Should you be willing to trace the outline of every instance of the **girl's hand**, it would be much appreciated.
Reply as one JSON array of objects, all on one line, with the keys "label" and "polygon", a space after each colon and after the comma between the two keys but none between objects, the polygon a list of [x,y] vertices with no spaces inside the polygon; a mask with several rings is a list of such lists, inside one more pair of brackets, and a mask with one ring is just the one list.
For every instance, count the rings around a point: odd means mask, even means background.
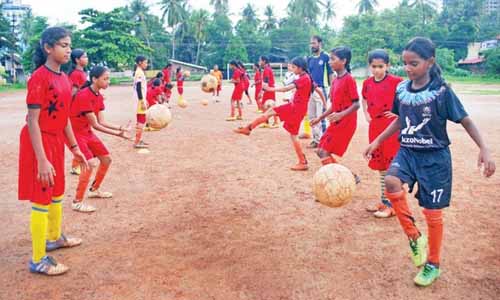
[{"label": "girl's hand", "polygon": [[313,126],[318,125],[316,124],[320,123],[321,119],[319,118],[315,118],[317,119],[314,119],[310,121],[310,125]]},{"label": "girl's hand", "polygon": [[339,113],[335,112],[333,113],[328,116],[327,117],[328,121],[331,122],[331,123],[340,121],[344,116],[343,113]]},{"label": "girl's hand", "polygon": [[131,123],[133,123],[129,120],[126,126],[122,127],[120,127],[120,131],[130,132],[132,130],[132,126]]},{"label": "girl's hand", "polygon": [[399,116],[395,114],[390,111],[387,111],[383,113],[383,116],[388,119],[391,119],[397,117]]},{"label": "girl's hand", "polygon": [[128,131],[120,131],[119,135],[118,136],[122,138],[127,140],[131,140],[131,137]]},{"label": "girl's hand", "polygon": [[368,146],[368,147],[363,153],[364,158],[369,161],[370,160],[371,160],[373,152],[379,147],[379,144],[377,140],[375,140],[375,141]]},{"label": "girl's hand", "polygon": [[478,167],[479,169],[483,168],[483,175],[486,177],[491,177],[495,172],[496,168],[495,163],[492,158],[491,155],[487,149],[481,149],[479,154],[478,161]]},{"label": "girl's hand", "polygon": [[266,83],[263,83],[262,88],[263,91],[267,91],[269,87],[270,86]]},{"label": "girl's hand", "polygon": [[368,124],[369,123],[372,121],[371,115],[370,117],[369,113],[365,112],[365,114],[364,112],[365,118]]},{"label": "girl's hand", "polygon": [[80,166],[82,172],[87,172],[85,171],[89,170],[89,166],[87,161],[85,157],[78,147],[72,150],[72,153],[74,157],[74,160],[78,162]]},{"label": "girl's hand", "polygon": [[41,182],[43,188],[44,187],[53,186],[54,184],[54,178],[56,175],[55,169],[51,163],[46,159],[43,161],[38,163],[38,172],[37,177],[40,182]]}]

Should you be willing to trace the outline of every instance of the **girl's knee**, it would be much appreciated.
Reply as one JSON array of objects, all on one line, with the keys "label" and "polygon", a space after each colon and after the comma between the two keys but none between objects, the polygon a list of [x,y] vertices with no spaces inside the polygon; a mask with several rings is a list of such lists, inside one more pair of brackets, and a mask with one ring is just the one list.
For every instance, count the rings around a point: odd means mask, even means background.
[{"label": "girl's knee", "polygon": [[99,158],[101,163],[105,165],[110,165],[112,162],[112,160],[110,156],[108,155],[104,156],[103,156]]},{"label": "girl's knee", "polygon": [[387,175],[384,180],[386,189],[388,193],[394,193],[398,192],[402,190],[402,183],[401,181],[398,177]]}]

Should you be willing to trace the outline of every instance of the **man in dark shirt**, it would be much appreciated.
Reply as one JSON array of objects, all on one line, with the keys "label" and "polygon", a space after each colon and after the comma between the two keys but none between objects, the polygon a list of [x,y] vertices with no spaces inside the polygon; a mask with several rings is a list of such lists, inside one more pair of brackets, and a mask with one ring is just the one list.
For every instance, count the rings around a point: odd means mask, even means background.
[{"label": "man in dark shirt", "polygon": [[[329,59],[329,55],[322,51],[322,38],[318,36],[313,36],[311,39],[310,44],[312,55],[308,59],[308,68],[314,83],[316,85],[321,88],[326,98],[328,97],[327,88],[331,83],[333,79],[333,72],[328,63]],[[309,121],[319,117],[323,113],[326,108],[317,94],[315,92],[311,97],[308,106],[308,115]],[[321,137],[326,128],[326,124],[323,120],[322,123],[312,127],[313,139],[309,147],[312,148],[317,148]]]}]

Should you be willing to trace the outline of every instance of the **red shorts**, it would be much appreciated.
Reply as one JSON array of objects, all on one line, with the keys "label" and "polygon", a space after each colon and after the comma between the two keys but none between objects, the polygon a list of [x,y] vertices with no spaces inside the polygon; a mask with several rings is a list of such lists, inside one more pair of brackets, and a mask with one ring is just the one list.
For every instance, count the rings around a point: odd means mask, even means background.
[{"label": "red shorts", "polygon": [[[372,154],[372,158],[369,162],[369,167],[373,170],[384,171],[388,169],[393,159],[396,155],[399,149],[400,145],[398,138],[398,133],[396,133],[380,144],[380,145]],[[378,118],[373,118],[369,126],[369,142],[371,143],[393,122],[394,118],[389,119],[384,117],[380,117]]]},{"label": "red shorts", "polygon": [[167,98],[168,100],[171,96],[172,92],[170,89],[166,89],[165,91],[165,95]]},{"label": "red shorts", "polygon": [[222,89],[222,85],[220,84],[218,84],[217,88],[217,92],[220,92]]},{"label": "red shorts", "polygon": [[81,151],[85,156],[87,160],[89,160],[95,157],[109,155],[109,152],[105,146],[99,138],[91,131],[85,132],[75,132],[75,137],[77,141],[79,147]]},{"label": "red shorts", "polygon": [[19,163],[18,192],[18,200],[28,200],[34,203],[42,205],[49,205],[54,197],[58,197],[64,195],[65,190],[64,145],[64,140],[63,133],[56,134],[42,133],[42,141],[44,150],[47,158],[54,168],[56,173],[53,186],[43,186],[38,179],[38,163],[32,145],[27,126],[23,126],[20,136]]},{"label": "red shorts", "polygon": [[266,100],[275,100],[276,98],[275,92],[267,92],[266,90],[263,94],[262,101],[262,103],[265,103]]},{"label": "red shorts", "polygon": [[301,123],[303,119],[307,112],[307,107],[302,108],[302,109],[296,106],[291,103],[286,103],[288,104],[281,105],[277,107],[273,108],[279,117],[282,122],[284,122],[283,126],[285,130],[286,130],[292,135],[298,135],[300,128]]},{"label": "red shorts", "polygon": [[339,122],[333,123],[329,126],[323,135],[320,141],[319,148],[328,152],[336,155],[342,157],[345,153],[355,132],[356,128],[356,118],[347,120],[344,119]]},{"label": "red shorts", "polygon": [[179,95],[183,95],[183,87],[181,86],[179,87],[178,85],[177,90]]},{"label": "red shorts", "polygon": [[262,86],[256,85],[255,88],[255,99],[259,99],[259,96],[262,90]]},{"label": "red shorts", "polygon": [[233,91],[231,98],[232,101],[240,101],[242,99],[243,93],[244,91],[240,88],[235,88]]},{"label": "red shorts", "polygon": [[136,114],[137,123],[142,124],[146,124],[146,115],[144,114]]}]

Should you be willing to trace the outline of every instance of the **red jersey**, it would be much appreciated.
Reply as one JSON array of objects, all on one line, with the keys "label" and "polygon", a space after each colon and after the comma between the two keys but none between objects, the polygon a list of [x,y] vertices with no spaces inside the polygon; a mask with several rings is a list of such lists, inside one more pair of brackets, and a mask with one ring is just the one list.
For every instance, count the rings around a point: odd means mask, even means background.
[{"label": "red jersey", "polygon": [[71,82],[73,87],[75,87],[79,89],[86,83],[87,79],[87,75],[83,70],[75,69],[69,74],[69,78]]},{"label": "red jersey", "polygon": [[70,118],[74,133],[75,132],[87,132],[91,131],[91,126],[86,115],[88,113],[93,113],[97,116],[99,112],[105,109],[103,96],[98,92],[93,91],[90,86],[81,90],[76,94],[74,99],[71,105],[71,109]]},{"label": "red jersey", "polygon": [[[275,86],[275,82],[274,75],[272,69],[269,65],[266,65],[263,71],[263,82],[268,84],[269,87],[273,87]],[[274,100],[276,99],[275,92],[271,92],[265,91],[263,95],[263,97],[262,101],[265,102],[265,100]]]},{"label": "red jersey", "polygon": [[[350,73],[346,73],[344,76],[335,78],[332,84],[330,92],[330,98],[332,102],[333,112],[339,112],[345,110],[351,106],[353,102],[359,100],[359,97],[355,80]],[[336,123],[352,123],[356,124],[357,120],[357,112],[352,112],[351,114],[346,116],[341,120]]]},{"label": "red jersey", "polygon": [[171,70],[169,68],[165,68],[162,70],[163,76],[163,81],[166,83],[170,83],[171,81]]},{"label": "red jersey", "polygon": [[291,102],[295,108],[297,110],[301,113],[307,114],[308,104],[311,94],[313,84],[311,78],[308,74],[302,74],[299,78],[294,81],[294,85],[296,86],[296,90],[294,94]]},{"label": "red jersey", "polygon": [[235,89],[239,89],[243,90],[244,84],[242,77],[243,73],[241,69],[239,68],[235,68],[233,72],[233,73],[232,79],[239,82],[238,83],[234,83],[235,85]]},{"label": "red jersey", "polygon": [[373,76],[369,78],[363,82],[362,94],[363,98],[367,101],[367,109],[372,119],[382,116],[383,112],[392,111],[393,104],[396,92],[397,85],[404,79],[398,77],[391,74],[387,74],[385,78],[381,81],[377,82]]},{"label": "red jersey", "polygon": [[177,85],[179,87],[183,87],[184,79],[183,74],[182,76],[182,72],[178,72],[176,75]]},{"label": "red jersey", "polygon": [[261,72],[258,70],[256,70],[254,77],[254,82],[256,87],[262,87],[262,83]]},{"label": "red jersey", "polygon": [[241,68],[242,76],[241,74],[241,79],[243,83],[243,87],[245,91],[246,90],[249,88],[250,84],[250,80],[248,75],[245,69],[243,68]]},{"label": "red jersey", "polygon": [[151,106],[157,104],[157,97],[163,93],[163,90],[161,86],[150,86],[149,88],[148,86],[147,96],[148,106]]},{"label": "red jersey", "polygon": [[62,134],[64,129],[67,125],[72,95],[72,84],[65,73],[58,73],[51,70],[45,66],[41,66],[33,73],[28,83],[28,91],[26,101],[28,108],[40,108],[39,123],[40,129],[42,133],[57,134]]}]

